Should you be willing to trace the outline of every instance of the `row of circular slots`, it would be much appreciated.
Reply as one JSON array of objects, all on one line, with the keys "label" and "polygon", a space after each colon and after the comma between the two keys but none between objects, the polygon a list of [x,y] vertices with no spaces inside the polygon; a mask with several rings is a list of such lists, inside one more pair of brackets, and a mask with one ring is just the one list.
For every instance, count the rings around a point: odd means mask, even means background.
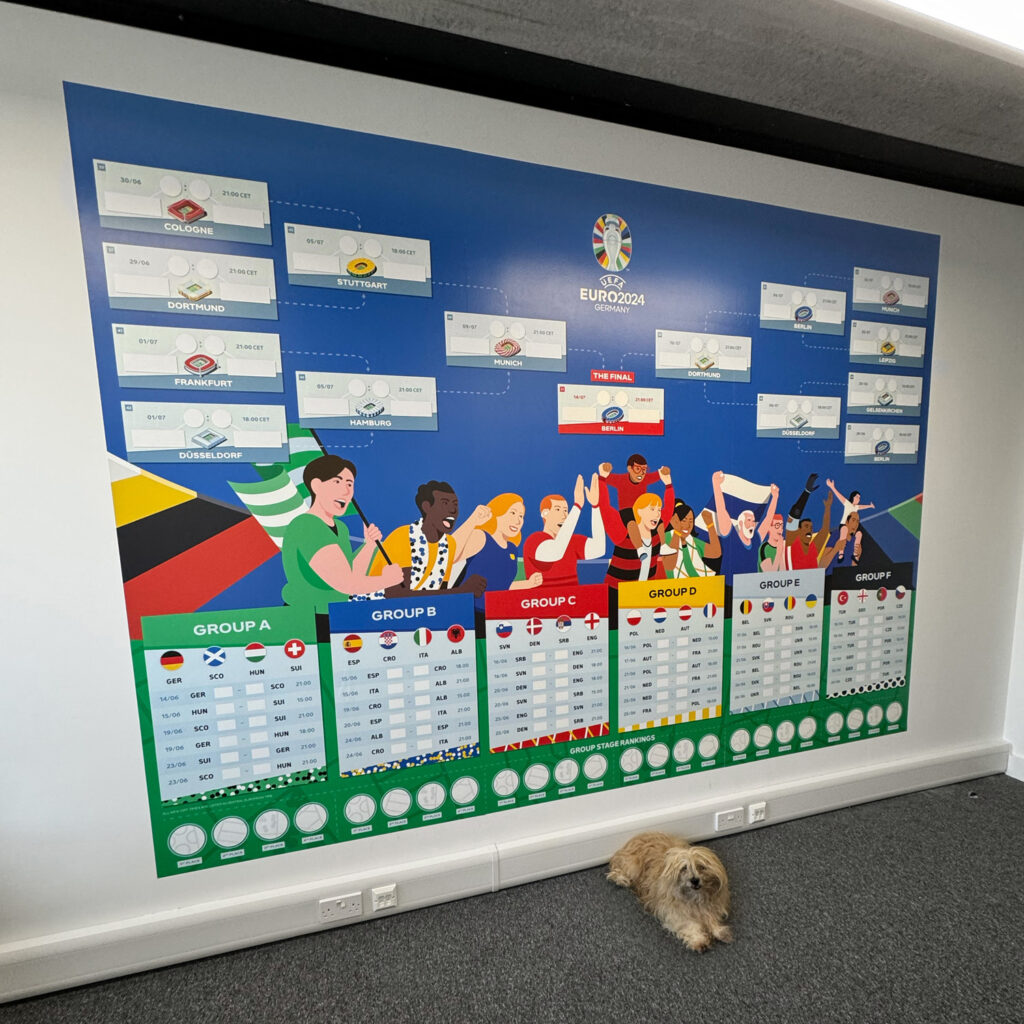
[{"label": "row of circular slots", "polygon": [[[490,782],[498,798],[509,798],[522,786],[533,793],[546,788],[553,777],[559,786],[571,786],[582,773],[586,781],[599,781],[608,770],[608,759],[603,753],[593,753],[580,765],[573,757],[564,757],[552,769],[540,761],[528,766],[522,775],[510,768],[499,769]],[[664,767],[670,759],[685,765],[698,753],[704,761],[717,755],[721,741],[715,733],[708,733],[696,743],[689,738],[679,739],[671,749],[662,741],[650,745],[645,752],[638,746],[627,746],[619,756],[619,767],[625,775],[636,774],[645,762],[652,771]],[[271,842],[281,838],[292,824],[303,834],[314,834],[326,823],[329,813],[322,803],[312,802],[300,806],[291,821],[280,809],[265,809],[253,822],[253,831],[262,841]],[[798,733],[802,740],[810,740],[818,729],[817,719],[808,715],[796,725],[788,719],[773,727],[766,723],[752,729],[738,727],[729,737],[729,747],[735,755],[745,752],[752,742],[759,749],[766,749],[774,738],[781,746],[791,743]],[[901,703],[894,701],[885,709],[876,704],[864,711],[854,707],[844,716],[839,710],[829,715],[824,726],[829,735],[838,735],[845,725],[850,732],[857,732],[865,725],[878,727],[884,719],[891,723],[898,722],[904,712]],[[207,843],[206,831],[191,822],[177,827],[167,839],[172,852],[182,856],[196,855]],[[239,816],[228,816],[217,822],[212,831],[213,842],[222,849],[236,848],[248,838],[249,824]],[[342,812],[350,824],[363,825],[377,814],[377,801],[367,793],[358,793],[347,801]],[[390,819],[402,818],[412,808],[413,796],[406,788],[394,787],[380,797],[380,810]],[[450,795],[441,783],[432,780],[416,790],[415,803],[424,814],[437,811]],[[479,783],[472,776],[463,776],[451,784],[451,800],[462,807],[471,804],[479,794]]]}]

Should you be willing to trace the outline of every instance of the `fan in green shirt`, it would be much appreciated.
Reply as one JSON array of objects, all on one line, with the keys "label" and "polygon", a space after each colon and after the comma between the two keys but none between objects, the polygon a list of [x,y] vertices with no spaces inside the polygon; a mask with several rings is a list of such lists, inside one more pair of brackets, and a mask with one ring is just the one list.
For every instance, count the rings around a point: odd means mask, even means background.
[{"label": "fan in green shirt", "polygon": [[352,551],[348,528],[340,519],[353,499],[356,468],[350,461],[333,455],[326,455],[310,462],[305,468],[303,479],[312,497],[310,508],[297,516],[286,528],[282,546],[282,559],[287,581],[282,591],[282,599],[290,606],[307,607],[319,613],[327,613],[329,603],[347,601],[351,596],[368,594],[403,582],[403,569],[396,565],[385,566],[379,576],[367,576],[375,542],[383,535],[373,523],[364,530],[365,542],[356,552]]}]

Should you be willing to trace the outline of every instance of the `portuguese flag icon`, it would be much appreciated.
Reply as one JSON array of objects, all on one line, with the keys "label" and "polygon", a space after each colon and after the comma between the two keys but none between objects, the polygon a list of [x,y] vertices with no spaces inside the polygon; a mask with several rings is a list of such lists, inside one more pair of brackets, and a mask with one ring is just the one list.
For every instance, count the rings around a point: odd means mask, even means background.
[{"label": "portuguese flag icon", "polygon": [[252,642],[245,647],[244,654],[246,660],[252,663],[257,663],[263,661],[266,655],[266,648],[262,643],[256,642]]},{"label": "portuguese flag icon", "polygon": [[177,651],[167,651],[160,656],[160,663],[163,668],[170,672],[177,671],[183,666],[184,660],[183,655]]}]

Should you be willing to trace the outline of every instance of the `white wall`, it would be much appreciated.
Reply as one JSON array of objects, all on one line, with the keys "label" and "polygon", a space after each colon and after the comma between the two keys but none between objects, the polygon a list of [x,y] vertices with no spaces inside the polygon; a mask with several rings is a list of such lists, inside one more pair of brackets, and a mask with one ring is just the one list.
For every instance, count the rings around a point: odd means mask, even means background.
[{"label": "white wall", "polygon": [[1005,736],[1012,746],[1006,773],[1019,780],[1024,781],[1024,559],[1022,559],[1016,610],[1016,620],[1009,680],[1005,722]]},{"label": "white wall", "polygon": [[[664,820],[706,835],[712,809],[767,793],[770,821],[960,777],[1004,769],[1004,717],[1019,585],[1020,509],[1024,509],[1019,324],[1024,322],[1024,210],[558,115],[0,4],[0,194],[4,199],[0,272],[4,358],[0,375],[0,415],[5,438],[0,637],[4,650],[0,758],[3,780],[0,863],[0,995],[9,997],[313,928],[315,896],[398,877],[403,908],[506,885],[604,859],[622,834],[647,821]],[[609,150],[631,156],[617,171],[645,181],[886,223],[942,235],[909,732],[632,789],[159,880],[155,877],[137,717],[61,87],[61,79],[427,141],[583,170],[603,170]],[[1017,661],[1014,740],[1022,752],[1023,653]]]}]

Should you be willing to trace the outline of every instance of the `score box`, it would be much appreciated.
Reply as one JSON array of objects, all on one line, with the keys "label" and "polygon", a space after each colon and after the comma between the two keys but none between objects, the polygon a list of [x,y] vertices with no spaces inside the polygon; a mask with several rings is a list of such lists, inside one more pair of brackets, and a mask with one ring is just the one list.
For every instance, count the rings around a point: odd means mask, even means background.
[{"label": "score box", "polygon": [[738,574],[733,579],[730,714],[753,711],[813,701],[819,697],[825,569],[812,569],[795,572]]},{"label": "score box", "polygon": [[878,313],[923,319],[927,317],[929,296],[929,278],[903,274],[897,272],[854,267],[852,309],[857,312]]},{"label": "score box", "polygon": [[798,332],[812,332],[842,336],[845,330],[846,306],[846,292],[812,288],[796,285],[762,282],[759,318],[760,328]]},{"label": "score box", "polygon": [[165,801],[230,786],[245,789],[249,783],[270,776],[293,775],[296,782],[326,766],[318,653],[313,615],[294,608],[260,608],[141,618],[142,637],[160,797]]},{"label": "score box", "polygon": [[429,297],[432,293],[430,244],[428,240],[365,232],[286,223],[285,235],[288,281],[293,285]]},{"label": "score box", "polygon": [[423,597],[367,602],[347,602],[330,605],[330,627],[340,773],[344,776],[471,757],[479,754],[479,737],[473,596],[441,594],[433,598]]},{"label": "score box", "polygon": [[486,314],[445,311],[445,344],[447,365],[457,366],[548,371],[564,373],[566,369],[566,323],[562,321],[516,317],[506,314]]},{"label": "score box", "polygon": [[822,396],[758,394],[757,405],[756,433],[758,437],[838,438],[841,412],[841,399],[836,396]]},{"label": "score box", "polygon": [[223,391],[278,392],[284,391],[279,335],[256,333],[114,323],[112,327],[119,385],[123,387],[195,391]]},{"label": "score box", "polygon": [[276,320],[278,316],[273,260],[269,259],[177,249],[118,244],[103,242],[103,251],[107,293],[111,309],[122,309]]},{"label": "score box", "polygon": [[923,367],[927,330],[922,326],[897,325],[852,319],[850,331],[850,362],[913,367]]},{"label": "score box", "polygon": [[655,373],[656,377],[718,381],[749,382],[750,376],[752,338],[746,337],[657,329],[655,335]]},{"label": "score box", "polygon": [[558,432],[565,434],[611,434],[645,436],[664,434],[664,389],[613,386],[602,384],[559,384],[557,397]]},{"label": "score box", "polygon": [[920,416],[923,398],[924,384],[922,377],[899,376],[883,376],[873,373],[850,373],[848,377],[847,410],[851,414],[881,414],[899,416]]},{"label": "score box", "polygon": [[829,581],[830,613],[827,697],[834,697],[904,686],[907,678],[910,645],[913,563],[897,563],[885,570],[864,571],[851,567],[834,568]]},{"label": "score box", "polygon": [[921,426],[917,424],[891,423],[847,423],[844,452],[844,462],[857,464],[917,464]]},{"label": "score box", "polygon": [[177,235],[262,244],[272,244],[267,184],[262,182],[102,160],[93,160],[95,187],[101,227],[157,233],[166,237]]},{"label": "score box", "polygon": [[437,398],[435,378],[360,373],[359,374],[301,371],[295,373],[300,426],[309,428],[437,431]]},{"label": "score box", "polygon": [[621,582],[618,588],[618,732],[624,732],[718,717],[722,711],[725,581],[721,575],[702,579],[657,582],[635,581]]},{"label": "score box", "polygon": [[287,426],[284,406],[268,405],[121,401],[121,407],[127,460],[132,463],[251,462],[270,463],[287,459]]},{"label": "score box", "polygon": [[490,751],[497,752],[608,734],[609,726],[608,632],[608,588],[601,584],[573,587],[549,593],[539,589],[486,593],[485,598],[489,736]]}]

